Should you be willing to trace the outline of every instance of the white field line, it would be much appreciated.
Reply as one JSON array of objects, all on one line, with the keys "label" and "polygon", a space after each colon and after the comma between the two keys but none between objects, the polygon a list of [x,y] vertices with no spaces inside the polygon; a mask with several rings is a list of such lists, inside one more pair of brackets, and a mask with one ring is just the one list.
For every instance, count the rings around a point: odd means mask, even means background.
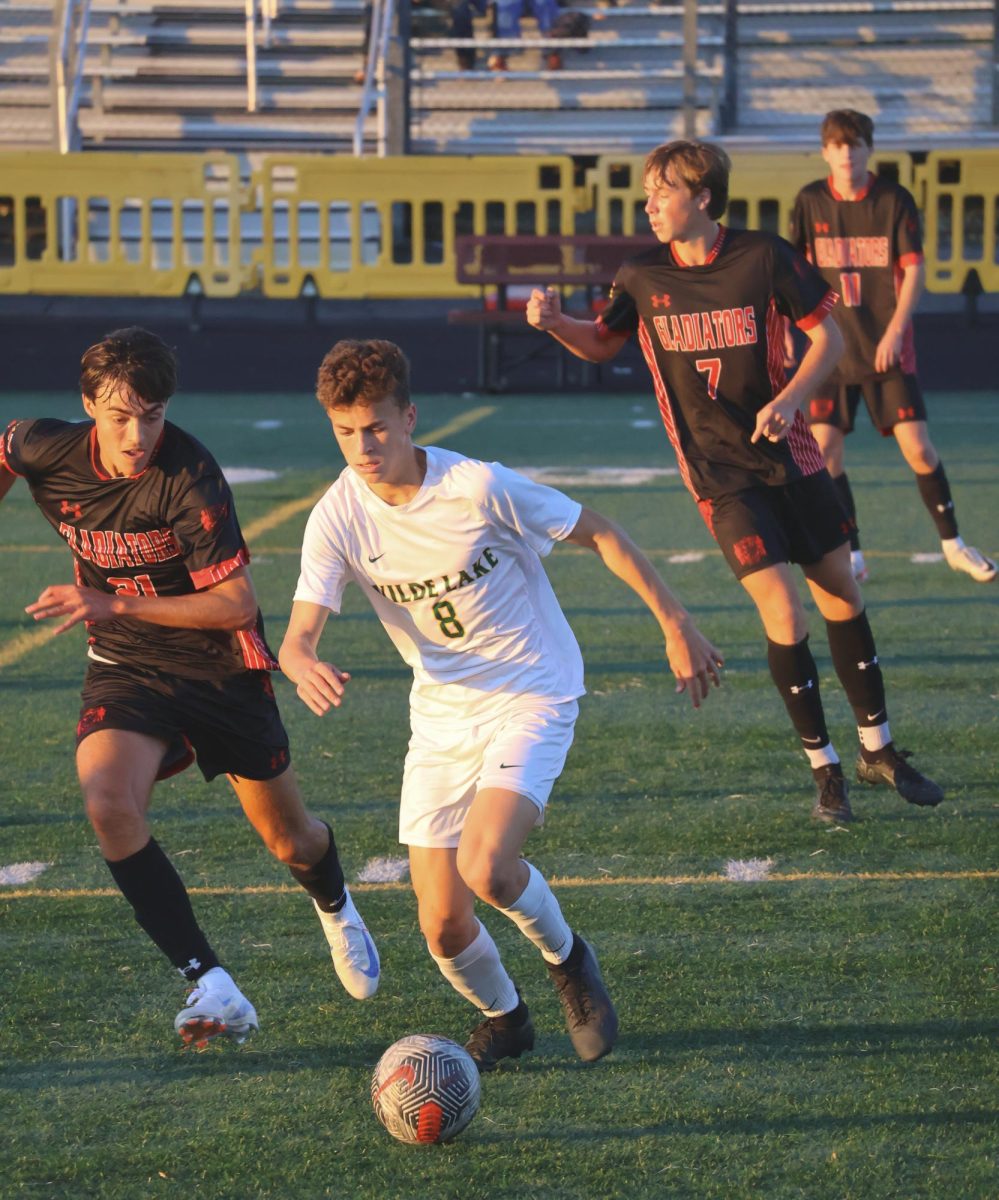
[{"label": "white field line", "polygon": [[[876,883],[999,880],[999,870],[929,871],[931,870],[903,872],[776,872],[767,876],[765,883],[798,883],[821,882],[846,883]],[[595,878],[571,877],[554,877],[550,881],[554,888],[573,888],[706,886],[725,885],[738,888],[740,883],[719,872],[698,875],[601,877]],[[115,887],[57,889],[23,888],[0,892],[0,899],[42,899],[57,900],[120,897],[120,892]],[[297,894],[302,890],[296,885],[253,885],[238,887],[190,887],[186,890],[192,895],[220,896]],[[401,892],[411,890],[408,883],[351,883],[351,892]]]}]

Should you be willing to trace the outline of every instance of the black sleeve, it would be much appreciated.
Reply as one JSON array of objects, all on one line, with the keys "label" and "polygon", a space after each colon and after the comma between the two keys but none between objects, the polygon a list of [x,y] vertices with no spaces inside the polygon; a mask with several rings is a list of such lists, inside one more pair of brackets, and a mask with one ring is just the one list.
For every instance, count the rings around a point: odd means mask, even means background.
[{"label": "black sleeve", "polygon": [[11,420],[0,443],[0,463],[15,474],[29,479],[44,475],[47,468],[51,466],[51,450],[61,431],[70,427],[68,423],[51,419]]},{"label": "black sleeve", "polygon": [[206,463],[204,470],[188,483],[171,504],[170,521],[171,527],[194,585],[199,590],[220,582],[249,559],[236,514],[234,500],[230,488],[221,471],[214,463]]},{"label": "black sleeve", "polygon": [[783,238],[773,237],[773,287],[778,310],[802,328],[806,328],[821,321],[834,305],[837,297],[816,269]]},{"label": "black sleeve", "polygon": [[807,253],[806,225],[803,196],[803,192],[799,191],[793,206],[790,218],[789,240],[793,248],[803,255]]},{"label": "black sleeve", "polygon": [[619,270],[612,285],[609,302],[607,306],[600,315],[600,323],[612,332],[629,335],[637,330],[639,322],[638,310],[634,299],[627,288],[627,281],[631,273],[626,262]]}]

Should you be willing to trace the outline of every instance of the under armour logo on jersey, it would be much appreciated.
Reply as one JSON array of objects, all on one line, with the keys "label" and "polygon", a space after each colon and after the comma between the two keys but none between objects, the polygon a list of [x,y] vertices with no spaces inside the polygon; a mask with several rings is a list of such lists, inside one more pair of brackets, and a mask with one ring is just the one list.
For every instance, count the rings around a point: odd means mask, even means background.
[{"label": "under armour logo on jersey", "polygon": [[221,503],[203,508],[200,513],[200,522],[205,531],[209,532],[227,516],[229,511],[229,505],[227,500]]},{"label": "under armour logo on jersey", "polygon": [[669,308],[671,303],[669,294],[663,294],[659,295],[653,295],[650,297],[653,307],[657,309],[661,307],[664,308]]},{"label": "under armour logo on jersey", "polygon": [[814,685],[814,681],[810,679],[801,685],[790,685],[790,692],[793,694],[797,694],[811,689]]},{"label": "under armour logo on jersey", "polygon": [[817,233],[823,233],[828,234],[830,231],[830,226],[828,222],[815,222],[814,227],[814,231]]},{"label": "under armour logo on jersey", "polygon": [[82,508],[80,502],[72,502],[63,498],[60,507],[60,513],[63,515],[70,515],[77,519],[82,518]]},{"label": "under armour logo on jersey", "polygon": [[876,654],[870,662],[864,662],[862,661],[857,664],[858,669],[862,671],[870,668],[878,664],[878,658]]}]

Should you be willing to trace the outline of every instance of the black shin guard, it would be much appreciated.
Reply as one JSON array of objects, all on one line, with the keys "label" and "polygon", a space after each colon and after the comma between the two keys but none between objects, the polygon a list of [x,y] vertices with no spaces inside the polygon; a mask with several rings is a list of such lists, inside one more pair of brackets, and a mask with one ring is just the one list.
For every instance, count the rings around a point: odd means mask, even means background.
[{"label": "black shin guard", "polygon": [[196,920],[183,882],[158,843],[152,837],[143,849],[124,859],[114,862],[105,860],[115,882],[133,909],[137,922],[161,951],[165,954],[184,977],[192,981],[208,970],[220,964]]},{"label": "black shin guard", "polygon": [[781,645],[767,639],[768,661],[770,672],[804,748],[808,750],[816,750],[830,744],[820,696],[818,672],[806,638],[793,645]]},{"label": "black shin guard", "polygon": [[916,481],[921,498],[934,523],[941,541],[958,537],[958,528],[954,512],[954,507],[946,474],[942,462],[938,462],[937,467],[930,474],[916,474]]},{"label": "black shin guard", "polygon": [[871,629],[865,611],[846,621],[826,621],[827,633],[833,664],[854,713],[858,726],[878,726],[887,722],[884,684]]},{"label": "black shin guard", "polygon": [[323,912],[337,912],[342,908],[346,900],[345,881],[331,827],[327,823],[326,827],[329,833],[329,847],[317,863],[307,869],[290,868],[291,874],[315,901]]},{"label": "black shin guard", "polygon": [[856,507],[851,487],[846,472],[833,478],[834,485],[850,520],[850,548],[854,551],[861,549],[857,524]]}]

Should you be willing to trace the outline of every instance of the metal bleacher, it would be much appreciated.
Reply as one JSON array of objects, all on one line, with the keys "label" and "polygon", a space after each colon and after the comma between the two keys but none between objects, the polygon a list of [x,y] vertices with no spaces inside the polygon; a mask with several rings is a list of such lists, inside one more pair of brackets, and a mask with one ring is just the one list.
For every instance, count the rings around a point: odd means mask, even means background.
[{"label": "metal bleacher", "polygon": [[[632,154],[681,133],[721,137],[736,147],[814,145],[820,115],[834,106],[859,107],[875,116],[879,146],[925,149],[952,144],[997,145],[994,0],[741,0],[732,24],[721,1],[697,5],[696,51],[688,35],[685,67],[684,5],[676,0],[567,0],[591,21],[587,39],[542,39],[531,17],[524,18],[522,40],[504,44],[491,37],[488,18],[475,20],[475,69],[459,71],[446,0],[394,0],[407,21],[408,55],[398,55],[408,101],[390,112],[399,145],[416,154]],[[82,47],[74,143],[65,149],[379,152],[385,152],[384,125],[358,112],[376,84],[359,82],[364,60],[366,0],[0,0],[0,149],[57,148],[54,77],[59,14],[69,2],[87,9],[85,29],[74,29]],[[507,56],[507,71],[490,71],[485,62],[495,49]],[[545,69],[547,53],[557,48],[563,55],[562,70]]]},{"label": "metal bleacher", "polygon": [[[880,144],[999,143],[993,116],[995,4],[987,0],[739,0],[734,43],[725,47],[725,14],[722,4],[698,4],[694,122],[685,122],[682,107],[683,6],[675,2],[650,5],[646,0],[574,0],[571,7],[591,17],[591,32],[587,43],[552,43],[539,38],[532,22],[525,20],[522,47],[506,50],[510,69],[501,76],[484,70],[462,74],[454,71],[452,43],[441,37],[415,37],[411,129],[416,152],[633,152],[679,134],[722,135],[734,145],[813,145],[821,116],[833,107],[857,107],[875,116]],[[564,45],[564,71],[539,71],[547,46]],[[491,45],[484,20],[475,28],[483,48]]]},{"label": "metal bleacher", "polygon": [[[350,152],[362,89],[355,80],[363,66],[364,0],[281,0],[270,15],[265,8],[257,21],[252,78],[248,66],[245,0],[91,0],[78,110],[79,148],[160,149],[282,148]],[[49,38],[54,19],[52,0],[17,0],[17,4],[0,4],[0,94],[3,98],[0,146],[51,146],[55,121],[51,103]]]}]

